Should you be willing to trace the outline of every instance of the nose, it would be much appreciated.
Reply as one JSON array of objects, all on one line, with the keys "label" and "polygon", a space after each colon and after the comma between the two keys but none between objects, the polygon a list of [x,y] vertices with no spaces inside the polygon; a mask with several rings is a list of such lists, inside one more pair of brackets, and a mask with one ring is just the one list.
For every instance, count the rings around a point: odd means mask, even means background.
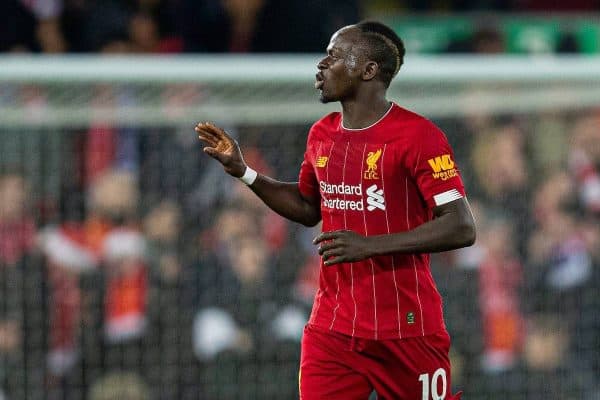
[{"label": "nose", "polygon": [[323,57],[325,58],[321,59],[317,65],[317,68],[320,70],[326,69],[327,67],[327,61],[328,57]]}]

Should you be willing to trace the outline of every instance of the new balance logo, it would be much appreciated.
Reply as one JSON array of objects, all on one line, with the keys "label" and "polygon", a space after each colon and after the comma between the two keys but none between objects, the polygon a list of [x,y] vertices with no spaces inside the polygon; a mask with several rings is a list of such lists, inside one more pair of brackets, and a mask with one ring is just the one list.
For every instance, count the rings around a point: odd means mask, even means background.
[{"label": "new balance logo", "polygon": [[375,184],[366,189],[367,199],[367,205],[368,203],[367,210],[372,211],[376,209],[385,210],[385,200],[383,194],[383,190],[378,188]]},{"label": "new balance logo", "polygon": [[324,156],[319,156],[316,161],[316,166],[322,168],[326,166],[328,159],[328,157]]}]

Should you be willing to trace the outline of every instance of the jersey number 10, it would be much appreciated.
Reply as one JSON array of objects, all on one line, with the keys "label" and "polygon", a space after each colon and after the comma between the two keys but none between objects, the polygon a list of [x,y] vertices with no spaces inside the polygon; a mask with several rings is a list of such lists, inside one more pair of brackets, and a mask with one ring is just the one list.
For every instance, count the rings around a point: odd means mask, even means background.
[{"label": "jersey number 10", "polygon": [[[434,373],[430,381],[429,374],[423,374],[419,375],[419,380],[422,384],[422,400],[442,400],[445,398],[447,389],[447,382],[446,371],[442,368],[438,368]],[[442,382],[442,392],[441,395],[438,391],[438,382],[441,378]],[[429,396],[431,391],[431,397]]]}]

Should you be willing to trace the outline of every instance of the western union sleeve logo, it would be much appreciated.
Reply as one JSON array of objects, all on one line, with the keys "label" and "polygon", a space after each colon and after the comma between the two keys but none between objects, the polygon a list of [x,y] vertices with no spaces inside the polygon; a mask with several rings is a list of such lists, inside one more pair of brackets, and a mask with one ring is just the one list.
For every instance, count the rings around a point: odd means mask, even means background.
[{"label": "western union sleeve logo", "polygon": [[433,171],[432,175],[434,179],[438,179],[445,180],[449,179],[458,175],[458,171],[455,167],[455,163],[454,162],[449,154],[444,155],[435,157],[428,160],[429,165]]},{"label": "western union sleeve logo", "polygon": [[322,168],[326,166],[328,159],[328,157],[324,156],[319,156],[316,161],[316,166]]},{"label": "western union sleeve logo", "polygon": [[364,172],[364,179],[379,179],[379,176],[377,172],[377,163],[382,153],[382,149],[378,149],[377,151],[373,152],[369,152],[366,158],[367,169]]}]

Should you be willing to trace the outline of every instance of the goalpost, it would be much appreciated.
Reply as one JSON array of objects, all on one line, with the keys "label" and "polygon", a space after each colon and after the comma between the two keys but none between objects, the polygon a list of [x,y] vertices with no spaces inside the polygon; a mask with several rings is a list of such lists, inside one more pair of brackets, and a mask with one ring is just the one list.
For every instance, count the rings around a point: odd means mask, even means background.
[{"label": "goalpost", "polygon": [[[310,123],[337,105],[319,105],[317,93],[312,86],[319,56],[237,56],[221,56],[143,57],[107,57],[85,56],[43,57],[0,57],[0,89],[3,93],[1,103],[0,126],[83,126],[98,117],[109,123],[141,126],[187,124],[200,119],[212,119],[238,124]],[[405,106],[431,118],[463,115],[475,112],[498,113],[521,113],[554,110],[567,110],[600,105],[600,57],[540,57],[526,58],[506,56],[443,56],[431,57],[410,55],[390,88],[390,98]],[[31,106],[43,109],[43,119],[29,114],[22,108],[23,98],[22,91],[37,93],[39,103]]]}]

